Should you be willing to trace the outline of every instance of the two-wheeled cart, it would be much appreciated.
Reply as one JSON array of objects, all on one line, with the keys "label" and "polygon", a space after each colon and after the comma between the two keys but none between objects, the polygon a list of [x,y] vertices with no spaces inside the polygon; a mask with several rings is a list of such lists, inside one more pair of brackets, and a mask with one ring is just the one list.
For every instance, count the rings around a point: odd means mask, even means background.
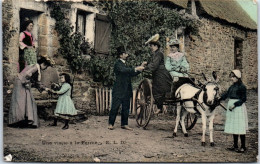
[{"label": "two-wheeled cart", "polygon": [[[140,82],[140,83],[137,89],[135,99],[136,97],[135,104],[135,115],[136,121],[139,127],[143,127],[144,128],[148,125],[151,118],[154,113],[154,111],[156,107],[153,96],[152,91],[152,83],[150,79],[146,78]],[[188,130],[192,129],[195,125],[197,121],[197,115],[192,113],[189,113],[186,118],[185,121],[186,129]],[[164,105],[168,105],[177,106],[177,103],[184,100],[179,100],[171,98],[166,98],[164,102]],[[195,99],[191,99],[189,100],[185,100],[188,101],[196,101]]]}]

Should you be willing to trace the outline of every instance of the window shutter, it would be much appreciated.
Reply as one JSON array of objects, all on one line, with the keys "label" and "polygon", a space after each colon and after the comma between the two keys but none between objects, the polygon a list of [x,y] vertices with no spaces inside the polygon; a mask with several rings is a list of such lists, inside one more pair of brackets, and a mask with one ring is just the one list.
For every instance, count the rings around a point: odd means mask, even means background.
[{"label": "window shutter", "polygon": [[110,23],[107,17],[103,15],[98,14],[96,15],[95,24],[95,42],[94,47],[97,54],[108,54],[109,50],[109,41],[111,32],[111,28]]}]

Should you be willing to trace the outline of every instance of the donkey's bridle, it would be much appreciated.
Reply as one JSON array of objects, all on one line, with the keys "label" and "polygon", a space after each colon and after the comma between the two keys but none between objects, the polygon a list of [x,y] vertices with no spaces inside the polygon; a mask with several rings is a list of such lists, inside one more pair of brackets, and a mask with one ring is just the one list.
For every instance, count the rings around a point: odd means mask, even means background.
[{"label": "donkey's bridle", "polygon": [[[207,103],[207,100],[208,96],[206,91],[204,91],[203,96],[203,103],[208,106],[209,106],[211,111],[213,111],[216,107],[217,106],[218,106],[217,100],[218,100],[217,96],[218,94],[218,90],[216,90],[216,93],[214,99],[214,103],[211,105]],[[210,83],[211,83],[217,86],[217,83],[213,82],[210,82],[208,83],[204,85],[203,86],[204,89],[206,85]]]},{"label": "donkey's bridle", "polygon": [[[206,85],[205,83],[201,89],[200,87],[200,90],[194,95],[193,100],[196,100],[192,102],[194,102],[194,107],[196,108],[194,108],[198,113],[197,107],[196,109],[197,103],[199,103],[199,105],[203,108],[201,109],[205,110],[202,106],[202,104],[204,104],[208,106],[209,108],[210,106],[210,110],[213,111],[216,107],[217,105],[218,107],[218,104],[216,100],[217,100],[217,97],[218,89],[217,92],[214,98],[214,104],[211,105],[207,103],[207,98],[208,98],[207,94],[205,90],[205,87],[208,83]],[[200,95],[202,91],[204,91],[203,96],[203,101],[202,103],[198,102],[199,94]],[[217,83],[209,82],[210,83],[212,83],[217,86]]]}]

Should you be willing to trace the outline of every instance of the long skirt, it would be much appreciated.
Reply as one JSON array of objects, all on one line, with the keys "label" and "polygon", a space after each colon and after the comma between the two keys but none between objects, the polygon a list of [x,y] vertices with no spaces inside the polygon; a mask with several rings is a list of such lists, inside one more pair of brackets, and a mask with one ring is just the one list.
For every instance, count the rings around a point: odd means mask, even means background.
[{"label": "long skirt", "polygon": [[171,87],[172,79],[168,71],[164,68],[163,69],[159,69],[155,72],[153,73],[152,90],[153,95],[158,108],[161,109],[165,98],[166,93],[171,91]]},{"label": "long skirt", "polygon": [[17,123],[20,124],[21,121],[27,120],[29,124],[39,127],[39,121],[37,111],[37,106],[34,98],[31,92],[31,88],[26,89],[19,79],[17,78],[15,81],[12,95],[11,106],[9,112],[9,119],[8,123],[9,125]]},{"label": "long skirt", "polygon": [[[235,108],[232,111],[228,110],[227,110],[226,114],[226,118],[224,132],[227,133],[231,134],[244,135],[248,129],[248,121],[247,110],[245,104],[243,103],[242,105]],[[234,105],[234,103],[238,101],[238,99],[230,99],[228,103],[227,108],[228,109]]]}]

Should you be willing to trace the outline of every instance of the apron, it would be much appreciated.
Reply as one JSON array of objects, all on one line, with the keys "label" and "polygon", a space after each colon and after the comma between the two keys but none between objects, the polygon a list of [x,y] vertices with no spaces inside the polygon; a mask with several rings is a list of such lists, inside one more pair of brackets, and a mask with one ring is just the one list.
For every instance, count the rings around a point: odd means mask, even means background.
[{"label": "apron", "polygon": [[[235,108],[232,111],[228,110],[226,112],[226,118],[224,132],[227,133],[231,134],[244,135],[248,129],[248,121],[247,110],[245,104],[243,103],[242,105]],[[228,103],[227,108],[228,109],[234,105],[234,103],[238,101],[238,99],[229,99]]]}]

